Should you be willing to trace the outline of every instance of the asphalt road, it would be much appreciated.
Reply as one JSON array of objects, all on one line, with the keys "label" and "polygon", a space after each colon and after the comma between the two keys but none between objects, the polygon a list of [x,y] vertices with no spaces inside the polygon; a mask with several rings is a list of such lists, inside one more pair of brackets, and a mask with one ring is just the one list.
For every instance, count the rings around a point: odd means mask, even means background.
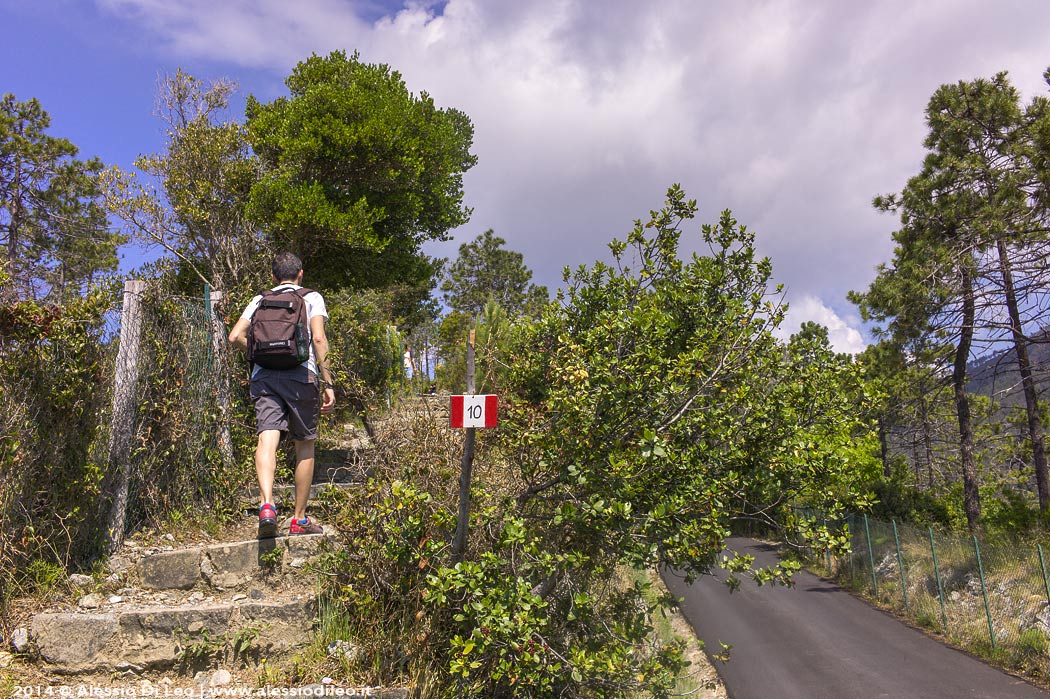
[{"label": "asphalt road", "polygon": [[[745,580],[738,591],[731,593],[722,582],[724,576],[706,577],[687,586],[681,577],[665,571],[664,578],[671,592],[684,600],[680,608],[708,649],[719,650],[719,640],[732,645],[730,662],[715,664],[731,699],[913,699],[955,699],[962,698],[1013,699],[1046,699],[1050,694],[961,652],[947,647],[855,598],[837,586],[803,571],[796,574],[794,588],[759,586]],[[750,539],[730,538],[726,548],[754,555],[758,565],[770,565],[777,559],[772,547]]]}]

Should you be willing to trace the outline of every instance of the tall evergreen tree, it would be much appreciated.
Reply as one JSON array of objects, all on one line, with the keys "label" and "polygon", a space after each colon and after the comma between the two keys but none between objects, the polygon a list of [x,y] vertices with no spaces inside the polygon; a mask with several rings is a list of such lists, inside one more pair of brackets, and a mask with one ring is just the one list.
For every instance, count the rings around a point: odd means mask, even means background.
[{"label": "tall evergreen tree", "polygon": [[313,56],[297,65],[286,82],[292,95],[264,104],[250,96],[247,107],[247,128],[252,145],[262,161],[264,176],[251,190],[251,208],[259,224],[272,235],[276,246],[295,250],[310,260],[312,283],[323,288],[382,288],[394,283],[425,290],[417,297],[421,303],[430,291],[429,281],[436,273],[435,262],[420,252],[423,242],[446,239],[448,231],[466,222],[471,212],[463,203],[462,176],[477,160],[470,152],[474,130],[467,116],[456,109],[438,109],[428,94],[411,95],[399,74],[387,66],[363,63],[358,56],[335,52],[325,57]]},{"label": "tall evergreen tree", "polygon": [[524,258],[521,253],[505,249],[505,240],[489,229],[472,241],[461,245],[457,259],[449,266],[447,275],[441,285],[447,304],[455,311],[474,317],[480,315],[488,302],[493,300],[507,313],[515,315],[535,309],[549,300],[549,292],[545,286],[531,284],[532,272],[524,263]]},{"label": "tall evergreen tree", "polygon": [[910,180],[901,194],[877,198],[876,207],[900,213],[902,228],[894,237],[898,244],[892,268],[883,267],[868,293],[854,297],[869,316],[884,320],[892,318],[891,334],[899,338],[923,337],[952,346],[951,373],[959,425],[960,448],[968,521],[973,529],[980,511],[973,459],[973,429],[965,376],[975,343],[1009,342],[1015,355],[1024,394],[1039,506],[1050,507],[1050,492],[1040,407],[1028,350],[1030,329],[1047,321],[1040,304],[1033,303],[1046,289],[1042,268],[1048,251],[1044,209],[1037,205],[1036,139],[1040,100],[1026,111],[1004,72],[991,78],[941,86],[933,95],[926,111],[929,132],[924,144],[928,151],[921,172]]},{"label": "tall evergreen tree", "polygon": [[116,250],[125,238],[110,230],[100,199],[98,172],[103,168],[100,160],[77,161],[78,149],[70,141],[47,134],[51,124],[50,116],[36,99],[18,102],[14,95],[6,94],[0,101],[0,243],[5,251],[5,263],[12,280],[6,288],[10,297],[59,299],[80,291],[101,272],[114,270],[118,263]]}]

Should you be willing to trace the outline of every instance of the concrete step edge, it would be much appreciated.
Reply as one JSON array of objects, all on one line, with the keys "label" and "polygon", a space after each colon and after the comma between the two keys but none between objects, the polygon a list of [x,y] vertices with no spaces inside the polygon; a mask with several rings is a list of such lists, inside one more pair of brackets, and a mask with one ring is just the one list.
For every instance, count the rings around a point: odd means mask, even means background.
[{"label": "concrete step edge", "polygon": [[198,546],[155,553],[142,557],[132,568],[134,579],[140,587],[150,590],[188,590],[201,583],[214,588],[233,588],[247,584],[260,573],[283,572],[302,567],[306,562],[327,551],[340,547],[338,536],[328,533],[314,535],[286,536],[264,539],[253,539]]},{"label": "concrete step edge", "polygon": [[229,650],[236,641],[243,645],[242,653],[252,652],[266,658],[283,654],[308,643],[316,614],[316,596],[299,595],[294,598],[271,601],[252,600],[135,607],[98,613],[68,612],[47,612],[39,614],[32,621],[31,639],[43,663],[58,674],[132,670],[162,670],[210,651]]}]

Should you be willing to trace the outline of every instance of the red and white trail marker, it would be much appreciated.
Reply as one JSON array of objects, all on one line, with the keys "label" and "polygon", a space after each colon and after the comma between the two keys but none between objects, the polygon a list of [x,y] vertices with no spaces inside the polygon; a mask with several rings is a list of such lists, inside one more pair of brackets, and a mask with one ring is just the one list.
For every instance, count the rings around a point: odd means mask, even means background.
[{"label": "red and white trail marker", "polygon": [[450,410],[450,428],[492,428],[497,426],[498,408],[498,400],[496,395],[452,395]]}]

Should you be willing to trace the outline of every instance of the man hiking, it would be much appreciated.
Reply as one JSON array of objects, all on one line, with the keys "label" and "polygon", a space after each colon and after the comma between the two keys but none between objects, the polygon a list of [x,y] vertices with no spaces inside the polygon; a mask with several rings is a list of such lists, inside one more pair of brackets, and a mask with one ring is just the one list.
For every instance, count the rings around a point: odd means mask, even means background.
[{"label": "man hiking", "polygon": [[303,271],[300,259],[287,251],[274,257],[272,273],[276,287],[253,298],[230,332],[229,343],[247,352],[253,364],[249,391],[255,405],[258,441],[255,453],[255,462],[260,489],[259,538],[269,538],[277,535],[277,513],[272,494],[276,465],[276,452],[282,435],[287,432],[294,440],[296,456],[295,483],[295,509],[289,528],[290,535],[322,533],[322,528],[307,517],[306,510],[313,478],[315,441],[318,435],[319,414],[331,412],[335,402],[331,373],[327,365],[328,343],[325,331],[327,312],[322,294],[302,287]]}]

